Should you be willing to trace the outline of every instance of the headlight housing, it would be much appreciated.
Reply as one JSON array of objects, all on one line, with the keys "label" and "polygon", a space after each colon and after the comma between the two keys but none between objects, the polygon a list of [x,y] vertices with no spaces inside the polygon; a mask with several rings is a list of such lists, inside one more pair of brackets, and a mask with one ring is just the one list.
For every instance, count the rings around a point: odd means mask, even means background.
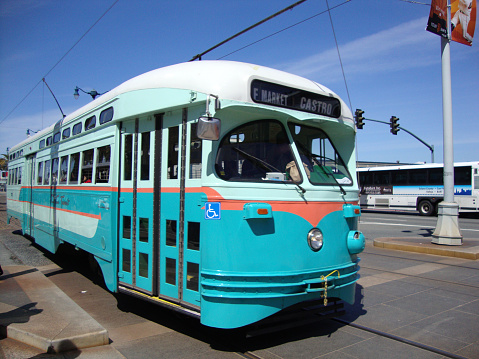
[{"label": "headlight housing", "polygon": [[320,250],[323,246],[323,235],[321,231],[317,228],[314,228],[309,231],[307,238],[308,244],[313,251],[316,252]]}]

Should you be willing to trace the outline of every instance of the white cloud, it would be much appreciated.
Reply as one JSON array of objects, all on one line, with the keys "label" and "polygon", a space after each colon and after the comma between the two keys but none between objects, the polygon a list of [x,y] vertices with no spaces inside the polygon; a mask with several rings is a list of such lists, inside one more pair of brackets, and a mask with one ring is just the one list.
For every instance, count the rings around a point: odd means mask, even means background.
[{"label": "white cloud", "polygon": [[[435,38],[433,34],[429,33],[425,30],[426,23],[424,18],[419,18],[380,32],[340,45],[340,53],[347,77],[353,75],[379,73],[390,71],[397,71],[426,66],[440,61],[439,52],[439,37]],[[314,74],[321,74],[323,83],[326,75],[329,79],[341,76],[337,48],[332,48],[320,53],[292,62],[280,64],[277,67],[285,71],[311,78]]]}]

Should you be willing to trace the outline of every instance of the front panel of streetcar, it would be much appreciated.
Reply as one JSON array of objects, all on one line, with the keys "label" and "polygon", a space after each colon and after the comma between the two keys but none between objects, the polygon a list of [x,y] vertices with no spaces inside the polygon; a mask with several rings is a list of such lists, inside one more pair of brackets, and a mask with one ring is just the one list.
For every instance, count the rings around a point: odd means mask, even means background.
[{"label": "front panel of streetcar", "polygon": [[224,328],[238,327],[257,321],[299,302],[328,297],[338,297],[349,302],[354,302],[354,289],[359,267],[357,255],[364,247],[364,237],[357,229],[357,222],[360,212],[357,203],[357,186],[354,167],[354,130],[343,125],[329,125],[330,135],[313,121],[301,121],[277,112],[251,108],[218,111],[221,116],[224,135],[216,142],[203,144],[212,148],[206,162],[214,160],[214,167],[209,163],[203,183],[212,192],[202,198],[203,217],[201,225],[201,322],[207,325]]}]

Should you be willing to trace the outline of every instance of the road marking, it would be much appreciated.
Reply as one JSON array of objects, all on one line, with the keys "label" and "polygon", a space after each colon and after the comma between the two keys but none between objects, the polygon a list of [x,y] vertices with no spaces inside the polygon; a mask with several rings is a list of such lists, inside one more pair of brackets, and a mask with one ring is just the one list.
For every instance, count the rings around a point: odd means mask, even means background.
[{"label": "road marking", "polygon": [[[366,224],[381,225],[390,226],[394,226],[413,227],[418,227],[426,229],[431,228],[433,229],[437,227],[433,226],[435,227],[424,225],[412,225],[396,223],[390,223],[370,222],[364,222],[362,221],[358,223],[361,224],[359,225]],[[461,231],[468,231],[479,232],[479,229],[470,229],[460,228]]]}]

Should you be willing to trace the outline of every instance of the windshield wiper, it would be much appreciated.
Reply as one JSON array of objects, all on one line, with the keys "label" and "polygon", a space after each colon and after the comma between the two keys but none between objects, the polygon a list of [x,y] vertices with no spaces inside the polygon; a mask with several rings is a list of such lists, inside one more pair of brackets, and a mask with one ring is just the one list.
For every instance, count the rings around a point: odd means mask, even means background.
[{"label": "windshield wiper", "polygon": [[346,191],[344,189],[334,176],[334,174],[329,172],[325,170],[325,166],[318,161],[318,159],[326,159],[335,162],[335,161],[329,158],[324,156],[320,156],[309,151],[305,146],[298,142],[297,141],[297,146],[301,148],[302,151],[316,163],[328,177],[332,177],[337,185],[339,186],[340,190],[343,195],[346,195]]},{"label": "windshield wiper", "polygon": [[311,157],[315,163],[319,166],[326,175],[332,178],[339,187],[342,194],[346,196],[346,192],[342,186],[338,181],[332,172],[329,172],[325,169],[326,167],[318,161],[318,158],[321,159],[323,158],[330,161],[335,162],[335,161],[327,157],[317,155],[313,153],[310,153]]},{"label": "windshield wiper", "polygon": [[[268,171],[273,171],[281,173],[283,173],[283,172],[267,162],[260,159],[238,148],[234,147],[233,146],[233,150],[237,151],[238,153],[247,159],[258,165],[262,168]],[[295,181],[291,178],[291,181],[300,189],[303,194],[307,191]],[[280,182],[287,184],[288,182],[283,180]]]}]

